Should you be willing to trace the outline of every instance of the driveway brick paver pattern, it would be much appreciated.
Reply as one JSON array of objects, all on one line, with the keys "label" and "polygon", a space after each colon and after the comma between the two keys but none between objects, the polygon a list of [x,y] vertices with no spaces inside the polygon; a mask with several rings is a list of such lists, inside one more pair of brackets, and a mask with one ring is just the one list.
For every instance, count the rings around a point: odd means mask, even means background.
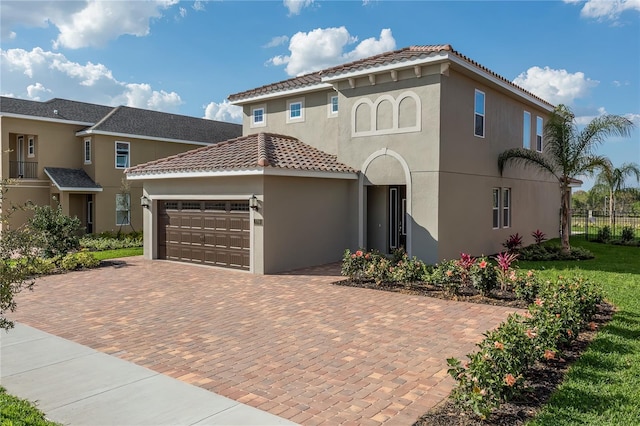
[{"label": "driveway brick paver pattern", "polygon": [[340,278],[338,264],[278,275],[258,276],[243,272],[135,257],[124,260],[122,265],[44,277],[37,280],[35,291],[19,294],[18,307],[12,319],[115,356],[301,424],[408,425],[449,395],[454,383],[447,375],[446,358],[452,356],[462,357],[472,351],[484,332],[498,325],[512,309],[350,287],[331,285]]}]

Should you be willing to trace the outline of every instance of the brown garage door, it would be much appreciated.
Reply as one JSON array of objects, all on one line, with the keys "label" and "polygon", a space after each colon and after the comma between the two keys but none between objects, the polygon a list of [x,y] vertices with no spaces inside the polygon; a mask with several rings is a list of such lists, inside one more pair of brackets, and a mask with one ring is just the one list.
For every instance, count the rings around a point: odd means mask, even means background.
[{"label": "brown garage door", "polygon": [[248,201],[194,201],[190,200],[180,201],[158,201],[158,258],[240,269],[249,270],[250,245],[249,206]]}]

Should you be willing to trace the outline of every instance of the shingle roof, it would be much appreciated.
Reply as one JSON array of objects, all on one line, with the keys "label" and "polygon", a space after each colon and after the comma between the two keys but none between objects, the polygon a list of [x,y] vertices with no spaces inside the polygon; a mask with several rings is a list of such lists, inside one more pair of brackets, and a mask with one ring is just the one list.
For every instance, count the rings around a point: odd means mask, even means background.
[{"label": "shingle roof", "polygon": [[321,83],[323,78],[333,77],[349,72],[370,69],[374,72],[377,67],[396,64],[422,58],[443,52],[454,55],[481,70],[546,104],[551,105],[546,101],[536,96],[494,72],[458,52],[449,44],[442,45],[417,45],[383,53],[315,72],[230,95],[228,99],[233,102],[257,96],[270,94],[293,89],[299,89],[316,85]]},{"label": "shingle roof", "polygon": [[44,102],[6,97],[0,97],[0,112],[39,117],[60,120],[64,120],[87,123],[95,123],[101,119],[113,109],[113,107],[88,103],[80,102],[57,98]]},{"label": "shingle roof", "polygon": [[193,150],[162,159],[135,166],[126,171],[128,176],[147,175],[171,173],[206,172],[222,171],[253,170],[263,168],[275,168],[310,171],[355,173],[355,170],[337,161],[336,156],[328,154],[310,146],[292,137],[268,133],[259,133],[238,138]]},{"label": "shingle roof", "polygon": [[102,187],[93,181],[84,170],[80,169],[59,168],[51,167],[45,167],[44,170],[47,175],[59,190],[67,190],[71,188],[78,190],[97,191],[101,191]]},{"label": "shingle roof", "polygon": [[89,133],[94,132],[120,133],[194,142],[214,143],[238,137],[242,134],[242,126],[238,124],[204,119],[181,115],[123,106],[119,106],[114,109],[97,123],[84,131]]}]

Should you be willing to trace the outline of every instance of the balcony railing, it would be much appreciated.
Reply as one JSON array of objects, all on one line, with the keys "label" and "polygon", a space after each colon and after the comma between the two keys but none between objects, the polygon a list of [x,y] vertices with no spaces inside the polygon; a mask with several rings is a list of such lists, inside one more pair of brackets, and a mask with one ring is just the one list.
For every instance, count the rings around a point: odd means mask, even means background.
[{"label": "balcony railing", "polygon": [[38,176],[38,163],[36,162],[14,161],[10,161],[9,174],[11,178],[25,178],[36,179]]}]

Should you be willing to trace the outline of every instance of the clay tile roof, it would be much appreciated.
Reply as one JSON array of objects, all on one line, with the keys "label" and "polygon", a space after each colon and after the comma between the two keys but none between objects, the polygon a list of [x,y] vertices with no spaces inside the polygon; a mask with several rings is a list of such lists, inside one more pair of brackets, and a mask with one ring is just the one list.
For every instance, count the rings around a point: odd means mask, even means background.
[{"label": "clay tile roof", "polygon": [[233,139],[182,153],[162,159],[142,164],[129,168],[126,172],[128,176],[134,176],[177,173],[252,170],[263,168],[275,168],[311,171],[356,173],[353,169],[337,161],[336,156],[328,154],[310,146],[292,137],[268,133],[259,133]]},{"label": "clay tile roof", "polygon": [[293,78],[230,95],[228,99],[232,102],[292,89],[299,89],[316,85],[322,83],[322,79],[360,70],[371,69],[385,65],[396,64],[413,60],[430,56],[444,51],[461,59],[479,69],[546,104],[552,106],[548,102],[520,87],[503,77],[458,52],[449,43],[439,45],[415,45],[365,58]]}]

